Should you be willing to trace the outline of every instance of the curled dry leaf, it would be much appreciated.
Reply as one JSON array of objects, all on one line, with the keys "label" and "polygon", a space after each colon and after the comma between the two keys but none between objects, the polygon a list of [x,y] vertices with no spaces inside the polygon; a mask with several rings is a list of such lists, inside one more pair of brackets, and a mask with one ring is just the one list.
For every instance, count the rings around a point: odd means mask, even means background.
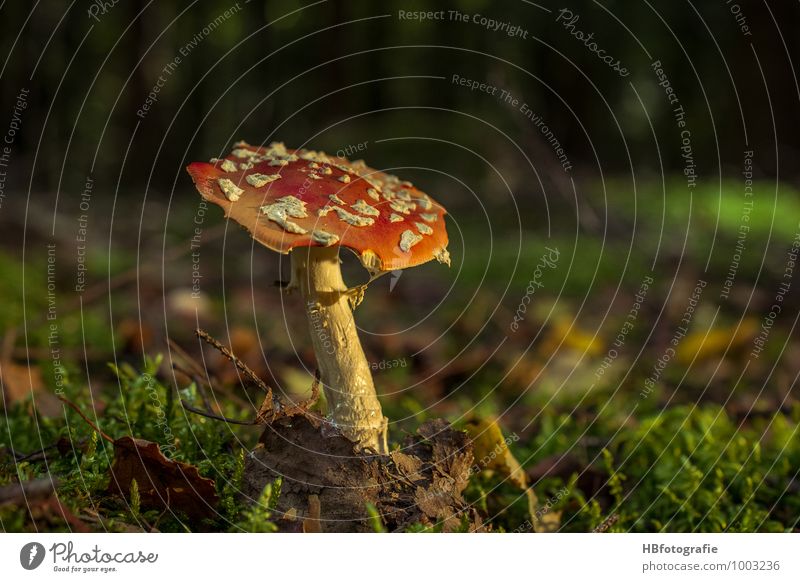
[{"label": "curled dry leaf", "polygon": [[474,420],[468,423],[466,427],[472,441],[477,465],[483,470],[494,470],[501,474],[522,490],[527,489],[528,485],[527,476],[521,466],[508,447],[509,441],[514,439],[505,437],[496,419],[492,418]]},{"label": "curled dry leaf", "polygon": [[111,480],[109,490],[127,498],[130,494],[131,482],[136,479],[143,506],[156,507],[167,507],[176,511],[181,511],[192,517],[207,517],[215,514],[214,507],[219,499],[213,480],[201,476],[196,466],[166,458],[156,443],[127,436],[114,440],[114,463],[111,467]]},{"label": "curled dry leaf", "polygon": [[[509,448],[508,443],[516,439],[509,437],[505,437],[496,419],[492,418],[471,420],[467,425],[467,431],[472,440],[477,467],[486,471],[495,471],[524,492],[527,498],[529,512],[534,531],[543,531],[552,529],[552,521],[556,513],[552,512],[542,513],[538,508],[538,500],[533,489],[529,485],[527,475],[522,467]],[[546,528],[542,520],[544,514],[550,522]]]},{"label": "curled dry leaf", "polygon": [[114,459],[110,472],[109,493],[122,495],[126,499],[130,497],[132,482],[136,481],[142,506],[147,507],[164,508],[183,513],[192,518],[209,517],[215,515],[215,507],[219,500],[213,480],[201,476],[196,466],[169,459],[162,453],[158,444],[153,442],[128,436],[112,439],[88,418],[78,406],[64,397],[59,399],[73,409],[104,439],[114,445]]},{"label": "curled dry leaf", "polygon": [[213,516],[218,499],[214,481],[200,475],[196,466],[168,459],[161,451],[158,444],[150,441],[125,436],[114,440],[115,459],[111,468],[110,492],[129,497],[132,480],[136,480],[142,505],[151,507],[168,508],[174,511],[186,513],[189,517],[198,518]]}]

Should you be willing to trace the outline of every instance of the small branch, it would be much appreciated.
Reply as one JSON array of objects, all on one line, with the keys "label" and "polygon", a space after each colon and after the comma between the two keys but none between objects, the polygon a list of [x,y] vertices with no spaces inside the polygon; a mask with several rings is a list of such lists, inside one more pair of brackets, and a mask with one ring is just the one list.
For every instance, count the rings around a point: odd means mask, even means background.
[{"label": "small branch", "polygon": [[18,463],[25,461],[31,462],[46,458],[46,453],[54,448],[56,449],[64,442],[70,443],[77,446],[78,449],[82,449],[87,442],[87,438],[82,438],[75,441],[67,440],[64,436],[58,441],[47,446],[29,453],[23,453],[11,450],[12,455],[13,455]]},{"label": "small branch", "polygon": [[17,462],[30,461],[35,457],[39,455],[43,455],[47,451],[57,447],[58,443],[54,443],[29,453],[21,453],[16,451],[12,449],[11,452]]},{"label": "small branch", "polygon": [[190,377],[194,375],[202,375],[205,371],[199,363],[193,358],[182,348],[170,338],[167,338],[167,343],[170,350],[175,352],[176,354],[191,370],[184,368],[182,363],[180,366],[174,362],[175,358],[171,358],[173,362],[173,367],[179,371]]},{"label": "small branch", "polygon": [[[263,420],[268,424],[280,418],[302,415],[308,418],[314,413],[309,413],[309,408],[315,404],[319,400],[320,373],[317,368],[311,388],[312,393],[309,398],[298,403],[292,403],[288,406],[278,401],[275,402],[277,409],[273,411],[271,417],[268,421],[265,414],[259,413],[258,419]],[[266,400],[262,407],[263,410],[266,405]]]},{"label": "small branch", "polygon": [[103,431],[80,410],[78,406],[67,399],[64,396],[58,395],[59,399],[70,407],[102,437],[109,442],[113,444],[116,441]]},{"label": "small branch", "polygon": [[267,425],[279,419],[294,416],[300,414],[310,416],[307,410],[319,400],[320,372],[316,369],[310,398],[291,406],[284,406],[279,400],[274,398],[270,388],[253,421],[243,421],[233,419],[194,407],[183,399],[179,400],[185,410],[204,417],[232,424],[246,426]]},{"label": "small branch", "polygon": [[206,410],[210,412],[212,409],[205,386],[205,382],[191,371],[184,368],[178,363],[173,361],[172,366],[174,370],[186,376],[195,383],[203,401]]},{"label": "small branch", "polygon": [[180,400],[182,407],[189,412],[208,418],[224,422],[230,424],[249,426],[259,424],[255,421],[242,421],[228,418],[224,416],[204,411],[189,404],[183,399]]},{"label": "small branch", "polygon": [[[242,399],[236,394],[224,387],[214,385],[211,381],[208,371],[190,356],[171,339],[167,339],[170,348],[176,352],[176,355],[181,362],[179,363],[172,357],[172,368],[196,383],[202,396],[204,389],[207,395],[208,392],[205,388],[211,389],[212,393],[221,392],[227,397],[233,400],[238,404],[244,407],[251,405],[252,401]],[[206,407],[211,410],[210,406]]]},{"label": "small branch", "polygon": [[608,517],[599,525],[591,532],[594,533],[600,533],[604,532],[610,528],[614,524],[619,520],[619,514],[613,513]]},{"label": "small branch", "polygon": [[201,339],[215,348],[228,359],[266,394],[271,394],[271,389],[245,364],[240,360],[227,348],[203,330],[198,328],[195,333]]},{"label": "small branch", "polygon": [[270,387],[269,388],[256,415],[255,424],[268,424],[275,420],[277,415],[281,413],[282,409],[280,402],[276,400]]},{"label": "small branch", "polygon": [[205,407],[207,411],[211,411],[212,409],[211,403],[207,392],[203,383],[198,376],[192,376],[192,378],[195,383],[203,401]]},{"label": "small branch", "polygon": [[[310,398],[286,407],[279,399],[274,396],[272,389],[226,347],[202,329],[197,329],[195,333],[201,339],[216,349],[231,362],[250,380],[259,386],[265,394],[264,399],[256,414],[255,420],[249,421],[243,421],[232,419],[211,412],[211,405],[203,391],[201,391],[206,410],[202,410],[191,405],[183,399],[180,400],[184,409],[195,414],[208,418],[232,424],[247,426],[270,424],[280,418],[289,417],[299,414],[308,415],[308,409],[319,400],[321,376],[319,370],[315,370],[314,380],[312,384]],[[185,369],[179,364],[173,362],[173,368],[193,380],[199,387],[202,383],[200,378],[190,370]],[[186,355],[184,351],[178,348],[178,354]]]}]

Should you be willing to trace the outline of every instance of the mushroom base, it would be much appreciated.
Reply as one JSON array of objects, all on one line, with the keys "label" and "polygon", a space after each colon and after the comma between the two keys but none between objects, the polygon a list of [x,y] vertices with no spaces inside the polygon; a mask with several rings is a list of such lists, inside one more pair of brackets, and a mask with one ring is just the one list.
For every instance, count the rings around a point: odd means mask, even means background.
[{"label": "mushroom base", "polygon": [[257,500],[267,484],[282,479],[281,490],[273,515],[279,531],[334,532],[375,532],[375,522],[366,507],[374,507],[386,531],[405,531],[412,526],[441,527],[442,531],[487,531],[481,517],[464,497],[474,461],[471,441],[465,433],[454,429],[441,419],[429,421],[419,427],[416,435],[408,435],[401,444],[401,448],[386,455],[365,454],[355,448],[350,440],[325,430],[321,421],[310,415],[279,419],[265,430],[257,447],[246,458],[241,491],[246,499]]},{"label": "mushroom base", "polygon": [[386,435],[388,420],[384,417],[374,386],[370,369],[359,340],[349,300],[348,289],[342,278],[337,247],[306,247],[291,251],[292,280],[288,288],[300,290],[308,319],[310,332],[331,421],[346,437],[364,447],[369,447],[380,453],[387,452]]}]

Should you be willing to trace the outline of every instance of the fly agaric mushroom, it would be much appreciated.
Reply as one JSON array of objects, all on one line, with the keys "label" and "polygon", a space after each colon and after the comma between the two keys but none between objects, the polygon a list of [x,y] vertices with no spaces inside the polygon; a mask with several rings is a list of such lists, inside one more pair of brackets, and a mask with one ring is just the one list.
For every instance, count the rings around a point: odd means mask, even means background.
[{"label": "fly agaric mushroom", "polygon": [[412,184],[366,166],[363,161],[353,161],[306,149],[288,150],[281,142],[259,148],[240,141],[226,158],[190,164],[187,169],[204,199],[220,206],[228,217],[247,229],[253,238],[267,248],[290,256],[292,277],[287,290],[298,289],[304,300],[315,353],[332,423],[354,442],[387,453],[386,434],[388,420],[383,416],[367,361],[359,340],[351,306],[357,304],[364,287],[349,290],[342,279],[339,256],[341,247],[351,249],[374,278],[386,272],[416,266],[432,259],[450,265],[444,208]]}]

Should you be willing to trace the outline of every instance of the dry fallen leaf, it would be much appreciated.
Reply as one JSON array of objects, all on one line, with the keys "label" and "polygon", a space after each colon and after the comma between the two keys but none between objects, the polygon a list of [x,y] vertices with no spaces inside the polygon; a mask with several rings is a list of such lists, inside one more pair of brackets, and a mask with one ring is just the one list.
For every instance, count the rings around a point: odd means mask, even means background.
[{"label": "dry fallen leaf", "polygon": [[62,396],[60,399],[74,410],[105,440],[112,443],[114,447],[114,459],[110,472],[109,492],[130,498],[132,481],[136,481],[142,506],[147,507],[167,508],[171,510],[184,513],[193,518],[211,517],[216,514],[215,507],[218,501],[214,480],[200,476],[197,466],[169,459],[163,454],[157,443],[128,436],[113,439],[101,430],[82,412],[78,406]]},{"label": "dry fallen leaf", "polygon": [[214,481],[200,475],[196,466],[168,459],[161,451],[157,443],[125,436],[113,441],[115,456],[111,471],[109,491],[129,498],[132,480],[136,480],[142,505],[152,507],[162,507],[185,513],[190,517],[199,518],[213,516],[218,499]]},{"label": "dry fallen leaf", "polygon": [[466,425],[467,431],[473,443],[475,460],[482,470],[494,470],[506,477],[520,489],[525,490],[528,486],[527,476],[519,463],[511,452],[508,446],[509,439],[504,436],[495,418],[475,419]]},{"label": "dry fallen leaf", "polygon": [[44,390],[45,386],[40,368],[33,365],[20,365],[12,361],[11,355],[16,335],[12,332],[7,332],[0,348],[0,408],[10,406],[15,403],[23,401],[33,395],[39,412],[46,416],[52,417],[60,413],[61,409],[56,398],[49,392]]},{"label": "dry fallen leaf", "polygon": [[38,412],[47,417],[54,417],[61,413],[61,408],[56,397],[50,392],[46,390],[40,369],[36,366],[19,365],[9,360],[0,361],[0,408],[24,401],[32,397]]},{"label": "dry fallen leaf", "polygon": [[509,448],[508,443],[517,440],[513,437],[505,437],[496,419],[490,417],[481,419],[475,419],[466,424],[467,431],[472,440],[476,462],[478,467],[485,471],[495,471],[507,479],[525,493],[528,503],[528,509],[531,520],[532,528],[535,532],[556,531],[560,523],[561,512],[539,507],[538,500],[533,488],[529,487],[527,475]]},{"label": "dry fallen leaf", "polygon": [[43,387],[43,383],[40,370],[34,366],[30,367],[16,364],[9,360],[5,360],[0,363],[0,376],[2,379],[0,384],[3,394],[3,401],[7,406],[26,399],[32,394],[40,392]]}]

